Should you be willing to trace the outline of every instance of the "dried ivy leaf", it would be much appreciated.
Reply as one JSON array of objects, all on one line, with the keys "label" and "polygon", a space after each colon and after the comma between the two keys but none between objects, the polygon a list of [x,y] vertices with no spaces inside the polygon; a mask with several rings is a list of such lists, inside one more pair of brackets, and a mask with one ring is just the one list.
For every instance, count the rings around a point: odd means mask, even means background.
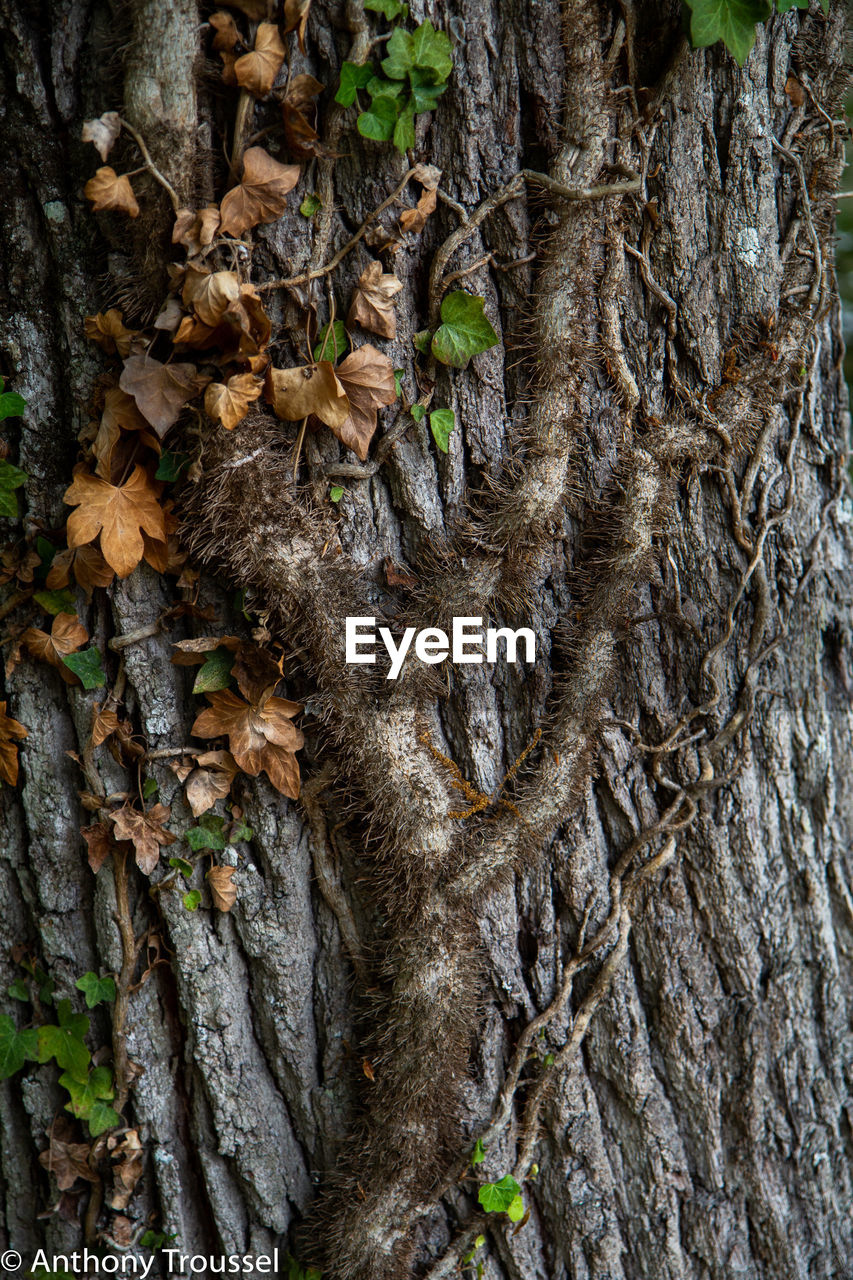
[{"label": "dried ivy leaf", "polygon": [[100,547],[104,558],[120,577],[128,577],[142,557],[144,548],[141,529],[161,540],[165,540],[164,512],[158,502],[158,492],[153,488],[146,472],[137,464],[125,485],[115,486],[88,472],[81,464],[75,468],[73,482],[64,495],[64,502],[79,508],[69,516],[67,527],[69,547],[74,548],[92,541],[100,532]]},{"label": "dried ivy leaf", "polygon": [[73,652],[88,642],[89,637],[86,629],[75,614],[61,612],[55,616],[50,634],[38,629],[30,627],[21,635],[21,642],[30,654],[40,661],[44,661],[58,669],[65,682],[71,684],[78,683],[78,677],[62,662],[62,658]]},{"label": "dried ivy leaf", "polygon": [[394,273],[385,273],[380,262],[372,261],[359,278],[347,318],[348,327],[358,325],[385,338],[392,340],[396,338],[397,326],[393,299],[404,287]]},{"label": "dried ivy leaf", "polygon": [[84,194],[92,203],[94,211],[113,210],[135,218],[139,215],[139,207],[129,180],[126,176],[117,174],[109,165],[98,169],[95,174],[85,185]]},{"label": "dried ivy leaf", "polygon": [[230,911],[237,899],[237,888],[232,882],[232,877],[236,868],[228,866],[217,865],[208,870],[207,877],[210,888],[214,906],[224,913]]},{"label": "dried ivy leaf", "polygon": [[112,307],[107,312],[85,317],[84,322],[85,337],[101,346],[107,354],[117,354],[123,358],[127,357],[130,351],[132,339],[138,336],[138,332],[126,328],[123,323],[121,312]]},{"label": "dried ivy leaf", "polygon": [[118,1210],[127,1208],[135,1188],[143,1172],[143,1148],[137,1129],[130,1129],[125,1131],[120,1141],[117,1135],[111,1135],[107,1140],[107,1146],[113,1157],[113,1183],[114,1189],[109,1201],[111,1208]]},{"label": "dried ivy leaf", "polygon": [[187,268],[182,293],[182,299],[185,305],[191,305],[195,313],[202,322],[212,328],[216,327],[231,304],[240,297],[240,281],[235,272],[226,270],[213,272],[201,269],[191,264]]},{"label": "dried ivy leaf", "polygon": [[297,183],[300,172],[299,165],[282,165],[271,157],[262,147],[251,147],[246,150],[243,159],[244,168],[241,183],[226,194],[221,203],[221,219],[220,232],[239,237],[245,231],[261,223],[273,221],[280,217],[285,207],[287,195]]},{"label": "dried ivy leaf", "polygon": [[67,586],[71,574],[90,600],[94,587],[108,587],[114,578],[114,571],[106,562],[99,549],[92,545],[84,545],[77,548],[66,548],[55,555],[46,579],[46,586],[51,590]]},{"label": "dried ivy leaf", "polygon": [[404,210],[399,219],[400,226],[403,232],[409,232],[418,233],[422,231],[428,217],[436,208],[437,198],[436,189],[425,189],[418,200],[415,208]]},{"label": "dried ivy leaf", "polygon": [[355,452],[363,462],[366,458],[370,442],[377,426],[378,408],[392,403],[397,398],[396,381],[391,360],[370,344],[363,344],[337,367],[337,375],[346,393],[350,406],[350,412],[345,421],[333,430],[340,440]]},{"label": "dried ivy leaf", "polygon": [[159,803],[144,813],[133,808],[126,802],[122,807],[109,815],[118,838],[130,841],[134,847],[136,864],[145,875],[150,875],[157,866],[160,856],[160,847],[171,845],[178,837],[162,825],[170,818],[170,808]]},{"label": "dried ivy leaf", "polygon": [[106,859],[116,846],[111,829],[105,821],[101,821],[87,828],[81,828],[81,834],[86,842],[88,863],[96,875]]},{"label": "dried ivy leaf", "polygon": [[132,355],[125,363],[119,382],[120,388],[133,396],[140,411],[161,439],[176,422],[185,403],[203,389],[208,379],[198,376],[195,364],[164,364],[147,355]]},{"label": "dried ivy leaf", "polygon": [[267,376],[267,395],[277,416],[289,421],[298,421],[313,414],[334,430],[340,428],[349,416],[351,407],[345,390],[330,361],[324,360],[312,366],[296,367],[283,370],[271,368]]},{"label": "dried ivy leaf", "polygon": [[240,87],[249,91],[257,97],[263,97],[270,92],[284,60],[285,48],[275,23],[261,22],[257,29],[254,50],[237,59],[234,65],[234,74]]},{"label": "dried ivy leaf", "polygon": [[216,51],[225,50],[229,52],[234,49],[240,38],[233,16],[229,13],[220,10],[213,13],[208,20],[210,25],[216,33],[212,42],[212,49]]},{"label": "dried ivy leaf", "polygon": [[316,114],[314,98],[323,91],[324,85],[312,76],[304,73],[294,77],[290,83],[282,103],[282,111],[285,135],[290,149],[308,154],[328,154],[319,143],[319,136],[315,127],[309,120],[307,113]]},{"label": "dried ivy leaf", "polygon": [[196,757],[197,768],[192,771],[185,782],[186,797],[194,817],[198,817],[212,807],[218,799],[224,799],[229,795],[233,779],[238,771],[237,764],[229,751],[221,750],[203,753]]},{"label": "dried ivy leaf", "polygon": [[285,0],[284,9],[284,34],[297,30],[298,43],[301,54],[305,55],[305,35],[310,7],[312,0]]},{"label": "dried ivy leaf", "polygon": [[119,114],[113,111],[104,113],[100,117],[84,121],[81,135],[82,141],[93,143],[98,151],[102,160],[106,161],[111,150],[121,131],[121,126]]},{"label": "dried ivy leaf", "polygon": [[[212,243],[220,224],[220,213],[218,205],[211,204],[206,206],[197,212],[184,207],[177,212],[172,234],[172,243],[186,247],[191,254],[196,255]],[[154,327],[166,327],[161,324]]]},{"label": "dried ivy leaf", "polygon": [[96,703],[93,709],[93,721],[91,735],[93,748],[98,746],[119,729],[119,723],[116,711],[102,708]]},{"label": "dried ivy leaf", "polygon": [[250,373],[231,376],[225,384],[211,383],[206,390],[204,403],[205,411],[210,417],[218,420],[225,429],[232,430],[242,421],[248,411],[249,404],[259,398],[263,385]]},{"label": "dried ivy leaf", "polygon": [[299,704],[271,696],[258,703],[249,703],[230,691],[205,694],[211,705],[198,716],[191,730],[194,735],[202,737],[228,736],[230,750],[238,767],[252,777],[265,770],[276,789],[294,799],[299,795],[299,770],[294,754],[304,743],[303,735],[290,721],[301,709]]},{"label": "dried ivy leaf", "polygon": [[11,740],[28,736],[29,730],[16,720],[6,714],[6,701],[0,701],[0,781],[4,781],[13,786],[17,784],[18,772],[18,746]]},{"label": "dried ivy leaf", "polygon": [[92,1146],[72,1141],[73,1130],[70,1124],[62,1118],[58,1118],[47,1132],[50,1144],[48,1149],[39,1154],[39,1164],[56,1177],[58,1187],[62,1191],[69,1190],[79,1178],[93,1184],[100,1180],[98,1173],[89,1166],[88,1159]]}]

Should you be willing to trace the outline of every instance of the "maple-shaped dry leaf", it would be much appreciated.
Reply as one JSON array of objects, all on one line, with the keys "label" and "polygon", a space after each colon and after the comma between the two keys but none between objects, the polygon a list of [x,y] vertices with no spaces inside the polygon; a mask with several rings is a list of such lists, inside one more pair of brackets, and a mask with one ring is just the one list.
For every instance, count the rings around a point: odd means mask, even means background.
[{"label": "maple-shaped dry leaf", "polygon": [[100,532],[100,547],[104,558],[120,577],[127,577],[141,560],[144,549],[142,529],[155,538],[165,540],[164,512],[158,501],[158,493],[143,468],[137,465],[125,485],[115,486],[90,473],[82,466],[75,467],[73,484],[64,493],[64,502],[78,508],[68,517],[67,530],[69,547],[74,548],[92,541]]},{"label": "maple-shaped dry leaf", "polygon": [[226,798],[229,794],[232,782],[238,770],[236,762],[230,752],[222,750],[203,753],[196,757],[197,767],[190,773],[185,782],[186,797],[195,818],[213,807],[217,800]]},{"label": "maple-shaped dry leaf", "polygon": [[84,545],[77,548],[67,548],[57,553],[52,562],[45,584],[49,591],[68,586],[71,574],[90,600],[94,587],[108,587],[114,578],[114,570],[107,564],[98,548],[93,545]]},{"label": "maple-shaped dry leaf", "polygon": [[106,161],[111,150],[121,131],[121,124],[119,114],[114,111],[104,113],[100,117],[84,121],[81,135],[82,141],[93,143],[98,151],[102,160]]},{"label": "maple-shaped dry leaf", "polygon": [[267,375],[267,397],[278,417],[291,421],[297,421],[313,414],[333,429],[340,428],[350,414],[350,404],[345,390],[330,361],[320,361],[316,365],[281,369],[271,368]]},{"label": "maple-shaped dry leaf", "polygon": [[358,325],[387,339],[395,340],[397,330],[395,309],[393,300],[403,287],[399,279],[392,273],[384,273],[380,262],[372,261],[360,277],[353,296],[347,320],[347,327]]},{"label": "maple-shaped dry leaf", "polygon": [[243,174],[241,183],[226,194],[220,206],[221,220],[220,231],[238,237],[245,231],[261,223],[273,221],[280,217],[285,207],[287,196],[298,180],[300,172],[299,165],[282,165],[271,157],[262,147],[249,147],[243,157]]},{"label": "maple-shaped dry leaf", "polygon": [[272,785],[295,800],[299,792],[299,772],[294,753],[304,744],[303,734],[290,721],[301,709],[299,704],[272,696],[259,703],[251,704],[229,691],[205,694],[211,705],[199,714],[191,730],[192,734],[202,737],[228,736],[230,750],[239,768],[253,777],[266,770]]},{"label": "maple-shaped dry leaf", "polygon": [[119,382],[120,388],[132,396],[144,418],[149,422],[161,439],[176,422],[185,403],[203,389],[209,379],[198,375],[196,368],[193,364],[164,364],[147,355],[132,355],[125,363]]},{"label": "maple-shaped dry leaf", "polygon": [[93,710],[93,721],[91,734],[92,746],[96,747],[100,745],[109,737],[119,729],[119,721],[115,711],[108,709],[102,709],[97,703]]},{"label": "maple-shaped dry leaf", "polygon": [[87,846],[87,860],[92,871],[96,874],[115,847],[115,843],[111,829],[105,821],[101,821],[91,826],[80,829]]},{"label": "maple-shaped dry leaf", "polygon": [[305,35],[310,7],[313,0],[285,0],[284,11],[284,31],[286,35],[296,29],[300,53],[305,54]]},{"label": "maple-shaped dry leaf", "polygon": [[234,72],[239,86],[258,97],[264,97],[272,88],[285,57],[285,48],[280,37],[277,25],[273,23],[262,22],[257,28],[254,50],[237,59],[234,65]]},{"label": "maple-shaped dry leaf", "polygon": [[90,1167],[88,1160],[91,1150],[91,1145],[72,1141],[73,1129],[62,1117],[56,1121],[47,1132],[50,1144],[48,1149],[39,1154],[39,1163],[56,1177],[59,1190],[65,1191],[72,1187],[78,1178],[93,1183],[100,1181],[99,1174]]},{"label": "maple-shaped dry leaf", "polygon": [[212,42],[212,49],[216,51],[225,50],[230,52],[241,39],[232,14],[220,10],[213,13],[208,20],[211,26],[216,33]]},{"label": "maple-shaped dry leaf", "polygon": [[418,233],[422,231],[426,223],[427,217],[435,210],[437,201],[437,194],[435,189],[425,189],[418,200],[415,208],[404,210],[399,219],[400,226],[403,232],[409,232]]},{"label": "maple-shaped dry leaf", "polygon": [[6,701],[0,701],[0,780],[4,781],[13,786],[17,784],[18,772],[18,749],[13,739],[28,737],[29,730],[16,720],[6,714]]},{"label": "maple-shaped dry leaf", "polygon": [[236,868],[228,866],[215,865],[208,872],[206,878],[209,884],[214,906],[224,913],[230,911],[237,899],[237,888],[232,882],[232,877]]},{"label": "maple-shaped dry leaf", "polygon": [[84,328],[86,337],[100,346],[108,354],[117,354],[123,358],[129,354],[132,340],[138,333],[126,328],[123,322],[121,312],[112,307],[107,312],[85,317]]},{"label": "maple-shaped dry leaf", "polygon": [[206,414],[220,422],[222,426],[228,430],[234,429],[245,416],[250,403],[258,399],[262,390],[262,384],[250,373],[231,376],[225,384],[211,383],[206,390],[204,405]]},{"label": "maple-shaped dry leaf", "polygon": [[187,208],[182,208],[177,212],[172,234],[172,243],[184,245],[192,255],[196,255],[211,244],[219,227],[220,217],[218,205],[208,205],[197,212]]},{"label": "maple-shaped dry leaf", "polygon": [[362,461],[366,459],[370,442],[377,426],[377,408],[393,403],[397,395],[393,366],[391,360],[370,344],[364,344],[349,355],[337,368],[338,377],[346,392],[352,410],[341,426],[331,428],[341,441],[355,452]]},{"label": "maple-shaped dry leaf", "polygon": [[176,841],[177,836],[162,825],[170,816],[171,808],[158,803],[144,813],[131,807],[130,803],[125,803],[120,809],[112,812],[109,816],[114,825],[115,834],[120,839],[129,841],[134,845],[136,863],[143,874],[150,875],[157,866],[160,856],[160,846],[168,846]]},{"label": "maple-shaped dry leaf", "polygon": [[139,207],[127,175],[119,175],[109,166],[103,166],[97,170],[95,174],[85,185],[84,194],[92,203],[94,211],[114,210],[135,218],[139,213]]},{"label": "maple-shaped dry leaf", "polygon": [[185,305],[191,305],[202,323],[213,328],[218,325],[224,313],[240,295],[240,282],[236,273],[229,271],[208,272],[190,264],[185,275],[182,296]]},{"label": "maple-shaped dry leaf", "polygon": [[64,681],[69,684],[80,684],[79,677],[62,662],[62,657],[74,652],[87,642],[89,638],[87,630],[74,613],[61,612],[55,616],[50,634],[38,629],[30,627],[21,635],[21,642],[31,655],[38,660],[46,662],[58,669]]}]

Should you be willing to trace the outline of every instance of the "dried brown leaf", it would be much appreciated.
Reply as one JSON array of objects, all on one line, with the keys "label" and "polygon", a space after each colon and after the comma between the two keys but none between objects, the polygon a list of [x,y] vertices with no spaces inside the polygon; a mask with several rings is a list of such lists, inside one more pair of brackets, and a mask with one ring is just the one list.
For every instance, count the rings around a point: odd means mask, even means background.
[{"label": "dried brown leaf", "polygon": [[99,1174],[89,1166],[88,1159],[92,1149],[90,1144],[73,1142],[73,1128],[62,1118],[56,1121],[47,1132],[49,1147],[39,1154],[39,1163],[56,1177],[58,1187],[62,1192],[70,1189],[78,1179],[93,1183],[98,1183]]},{"label": "dried brown leaf", "polygon": [[218,420],[225,429],[232,430],[242,421],[248,411],[249,404],[259,398],[262,390],[262,383],[250,373],[231,376],[225,384],[211,383],[206,390],[204,403],[205,411],[210,417]]},{"label": "dried brown leaf", "polygon": [[172,243],[184,245],[192,255],[198,254],[212,243],[220,223],[219,205],[209,204],[197,212],[184,208],[178,211],[172,233]]},{"label": "dried brown leaf", "polygon": [[0,701],[0,781],[8,782],[12,786],[16,785],[18,776],[18,747],[11,739],[28,737],[29,730],[16,720],[6,714],[6,701]]},{"label": "dried brown leaf", "polygon": [[208,20],[211,26],[216,33],[212,42],[212,49],[216,51],[222,50],[231,51],[241,39],[232,14],[220,10],[213,13]]},{"label": "dried brown leaf", "polygon": [[230,792],[232,781],[238,770],[236,762],[230,752],[222,750],[203,753],[196,757],[197,768],[190,773],[185,782],[185,793],[193,814],[196,818],[211,808],[217,800],[226,798]]},{"label": "dried brown leaf", "polygon": [[119,729],[119,721],[115,711],[107,709],[102,709],[97,703],[93,709],[92,741],[93,748],[98,746]]},{"label": "dried brown leaf", "polygon": [[88,641],[89,637],[85,627],[74,614],[63,612],[56,615],[49,634],[39,629],[30,627],[21,635],[21,643],[34,658],[48,663],[57,669],[67,684],[80,684],[79,677],[62,662],[62,657],[75,651]]},{"label": "dried brown leaf", "polygon": [[430,214],[435,211],[437,200],[437,194],[435,189],[425,189],[418,200],[415,208],[404,210],[399,219],[400,226],[403,232],[409,232],[418,233],[422,231]]},{"label": "dried brown leaf", "polygon": [[164,512],[157,499],[158,493],[143,468],[136,466],[127,482],[121,486],[115,486],[86,471],[84,466],[75,467],[73,482],[64,495],[64,502],[79,508],[69,516],[67,527],[69,547],[74,548],[90,542],[100,533],[100,547],[104,558],[120,577],[127,577],[141,560],[144,549],[142,529],[153,537],[165,540]]},{"label": "dried brown leaf", "polygon": [[164,364],[147,355],[132,355],[125,363],[119,382],[120,388],[133,396],[140,411],[161,439],[176,422],[185,403],[203,389],[208,379],[199,375],[193,364]]},{"label": "dried brown leaf", "polygon": [[261,223],[273,221],[280,217],[286,205],[286,197],[298,181],[300,170],[298,165],[282,165],[271,157],[262,147],[249,147],[243,157],[244,168],[241,183],[226,194],[221,203],[221,232],[239,237],[245,231]]},{"label": "dried brown leaf", "polygon": [[150,875],[157,866],[160,856],[160,847],[171,845],[178,837],[163,826],[170,816],[170,808],[158,803],[144,813],[131,807],[130,803],[125,803],[122,807],[109,815],[118,838],[130,841],[134,847],[136,864],[144,874]]},{"label": "dried brown leaf", "polygon": [[312,0],[285,0],[284,9],[284,33],[287,34],[296,29],[301,54],[305,55],[305,35],[310,7]]},{"label": "dried brown leaf", "polygon": [[46,579],[46,585],[49,590],[54,590],[68,585],[71,575],[84,590],[90,600],[95,587],[106,587],[113,581],[114,570],[107,564],[98,548],[93,545],[84,545],[77,548],[67,548],[57,553],[53,560]]},{"label": "dried brown leaf", "polygon": [[123,213],[135,219],[139,213],[139,207],[129,180],[126,176],[117,174],[109,165],[98,169],[95,174],[85,185],[84,194],[92,203],[94,211],[112,210]]},{"label": "dried brown leaf", "polygon": [[291,368],[283,370],[272,368],[267,373],[267,395],[278,417],[291,421],[297,421],[313,414],[333,429],[340,428],[350,415],[350,404],[345,390],[330,361],[320,361],[317,365]]},{"label": "dried brown leaf", "polygon": [[232,877],[236,868],[228,866],[214,865],[208,872],[206,877],[209,884],[214,905],[218,909],[224,913],[230,911],[237,899],[237,888],[232,882]]},{"label": "dried brown leaf", "polygon": [[[118,1210],[127,1208],[135,1188],[143,1172],[143,1148],[137,1129],[128,1129],[119,1143],[113,1134],[108,1139],[107,1144],[108,1148],[116,1158],[113,1167],[114,1190],[109,1202],[111,1207]],[[115,1240],[115,1223],[113,1223],[113,1237]]]},{"label": "dried brown leaf", "polygon": [[182,299],[185,305],[191,305],[202,324],[215,328],[230,305],[240,297],[240,282],[236,273],[229,271],[208,272],[189,263],[184,280]]},{"label": "dried brown leaf", "polygon": [[285,50],[276,23],[261,22],[257,29],[254,50],[237,59],[234,65],[234,74],[240,87],[247,90],[258,97],[264,97],[272,88],[285,56]]},{"label": "dried brown leaf", "polygon": [[337,374],[351,406],[349,414],[341,426],[331,428],[341,441],[355,452],[362,461],[366,459],[370,442],[376,429],[378,408],[392,403],[397,397],[392,361],[370,344],[364,344],[349,355],[337,368]]},{"label": "dried brown leaf", "polygon": [[347,327],[358,325],[387,339],[395,340],[397,330],[395,309],[393,300],[403,287],[399,279],[392,273],[385,273],[380,262],[372,261],[360,277],[353,296],[347,320]]},{"label": "dried brown leaf", "polygon": [[291,723],[292,719],[301,709],[299,704],[271,696],[259,703],[250,704],[229,690],[205,694],[211,705],[199,714],[191,730],[194,735],[202,737],[228,736],[230,749],[238,768],[255,777],[263,770],[277,789],[295,800],[299,792],[299,773],[294,754],[304,743],[303,734]]},{"label": "dried brown leaf", "polygon": [[100,117],[84,121],[81,135],[82,141],[93,143],[98,151],[102,160],[106,161],[111,150],[121,131],[121,126],[119,114],[113,111],[104,113]]},{"label": "dried brown leaf", "polygon": [[121,312],[112,307],[107,312],[85,317],[84,328],[86,337],[100,346],[108,354],[117,354],[123,358],[129,354],[133,337],[137,337],[137,332],[126,328],[123,323]]}]

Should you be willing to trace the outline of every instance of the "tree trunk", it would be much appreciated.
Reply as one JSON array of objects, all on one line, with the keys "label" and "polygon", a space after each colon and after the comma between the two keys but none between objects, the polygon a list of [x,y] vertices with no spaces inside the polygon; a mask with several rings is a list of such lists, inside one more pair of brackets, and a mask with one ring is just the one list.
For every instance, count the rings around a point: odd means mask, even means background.
[{"label": "tree trunk", "polygon": [[[188,591],[147,566],[77,604],[144,752],[138,772],[89,742],[93,707],[106,693],[75,688],[25,655],[7,677],[8,712],[27,727],[18,789],[2,788],[2,987],[19,978],[22,946],[70,997],[84,971],[123,973],[122,893],[137,937],[149,932],[119,1037],[106,1005],[94,1012],[89,1048],[131,1063],[121,1122],[140,1133],[145,1171],[119,1210],[105,1143],[89,1157],[94,1173],[62,1195],[37,1158],[64,1105],[54,1066],[29,1063],[1,1086],[3,1242],[25,1260],[132,1242],[128,1268],[148,1227],[186,1256],[273,1252],[346,1280],[459,1274],[505,1279],[828,1280],[853,1274],[850,1110],[853,778],[849,659],[853,551],[845,459],[848,425],[832,253],[834,198],[842,161],[843,25],[841,6],[771,18],[742,70],[720,46],[692,52],[667,4],[413,2],[409,27],[428,18],[453,36],[453,76],[408,156],[358,135],[354,115],[332,103],[343,58],[362,63],[383,20],[354,1],[314,0],[303,53],[286,35],[292,69],[323,81],[319,130],[333,156],[306,162],[284,214],[221,259],[261,285],[326,265],[418,162],[441,168],[439,207],[381,259],[402,280],[395,341],[373,340],[403,372],[404,395],[456,413],[447,455],[399,405],[387,410],[364,466],[328,432],[277,420],[262,399],[233,433],[189,410],[167,443],[196,461],[176,490],[184,543],[205,570],[197,600],[216,620],[160,616]],[[57,529],[98,377],[117,367],[84,337],[83,317],[118,304],[129,326],[149,325],[167,294],[172,205],[148,173],[134,179],[141,217],[91,213],[81,189],[100,162],[80,137],[82,120],[116,109],[139,133],[182,206],[220,199],[230,183],[225,161],[279,116],[225,86],[196,1],[0,0],[5,28],[2,110],[3,373],[28,404],[10,455],[28,475],[23,526],[6,522],[12,542]],[[200,702],[170,646],[186,636],[250,632],[284,645],[284,695],[303,703],[302,797],[294,804],[261,778],[238,776],[232,792],[254,834],[220,856],[237,869],[234,910],[198,909],[151,885],[170,877],[168,849],[149,879],[108,862],[93,876],[78,830],[91,822],[78,793],[128,794],[153,777],[178,837],[194,823],[171,762],[186,756]],[[344,617],[369,615],[390,626],[445,627],[458,615],[535,630],[536,663],[427,666],[411,656],[398,681],[344,660]],[[367,235],[328,276],[261,294],[273,322],[273,364],[285,368],[304,359],[306,326],[345,316],[352,289],[379,245]],[[458,371],[416,355],[412,335],[435,325],[446,288],[480,295],[501,341]],[[529,1217],[521,1228],[478,1205],[478,1184],[515,1176]],[[44,620],[27,596],[3,615],[7,641]],[[378,222],[390,233],[421,191],[414,175]],[[125,136],[107,162],[122,173],[143,163]],[[324,201],[312,219],[297,210],[312,191]],[[181,1272],[158,1251],[152,1275]],[[292,160],[274,133],[262,145]]]}]

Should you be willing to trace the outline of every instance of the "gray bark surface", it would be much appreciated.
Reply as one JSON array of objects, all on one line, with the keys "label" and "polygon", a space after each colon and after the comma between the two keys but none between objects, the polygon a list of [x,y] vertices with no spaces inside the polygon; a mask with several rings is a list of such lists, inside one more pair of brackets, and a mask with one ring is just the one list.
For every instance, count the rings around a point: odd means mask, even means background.
[{"label": "gray bark surface", "polygon": [[[254,838],[225,853],[238,868],[235,910],[191,913],[137,876],[131,887],[137,933],[151,926],[167,956],[131,1002],[127,1051],[141,1067],[125,1113],[145,1139],[146,1169],[128,1210],[132,1223],[172,1233],[184,1253],[257,1252],[290,1248],[306,1263],[317,1260],[326,1278],[454,1273],[453,1241],[477,1213],[475,1182],[441,1185],[487,1127],[519,1034],[555,998],[587,913],[592,938],[613,906],[611,873],[623,851],[688,791],[696,816],[674,832],[673,860],[638,886],[619,950],[616,931],[534,1046],[540,1056],[560,1051],[614,944],[619,962],[578,1049],[544,1099],[538,1177],[524,1184],[530,1219],[519,1233],[495,1226],[480,1257],[485,1280],[836,1280],[853,1275],[853,1178],[851,1177],[853,711],[850,678],[853,511],[845,486],[848,421],[830,236],[839,138],[842,13],[813,6],[760,27],[752,56],[741,71],[720,47],[691,53],[680,36],[678,18],[651,5],[624,8],[633,26],[642,147],[633,132],[621,9],[592,9],[574,45],[557,1],[412,4],[412,16],[455,31],[454,72],[437,112],[419,119],[416,158],[442,168],[441,188],[469,211],[523,169],[562,170],[571,133],[604,81],[600,154],[590,144],[579,186],[618,178],[617,164],[641,168],[647,187],[641,195],[571,205],[531,186],[488,218],[450,260],[451,271],[494,255],[459,284],[483,296],[502,341],[463,371],[439,374],[435,402],[457,414],[448,457],[436,454],[425,421],[408,430],[373,476],[337,480],[347,489],[338,514],[317,516],[319,546],[332,520],[345,565],[363,570],[350,597],[326,575],[292,512],[309,510],[305,494],[283,493],[277,511],[262,476],[285,474],[297,430],[266,415],[209,449],[215,464],[263,448],[237,508],[217,507],[196,543],[217,569],[225,541],[258,547],[249,606],[279,629],[291,652],[285,695],[306,701],[305,804],[244,777],[238,788]],[[0,1],[5,32],[0,103],[2,371],[29,404],[13,457],[29,476],[25,529],[58,525],[95,378],[107,365],[86,341],[82,317],[135,296],[149,313],[166,290],[151,262],[168,251],[169,205],[145,176],[139,228],[91,214],[81,187],[100,162],[79,139],[82,119],[120,108],[143,135],[181,198],[197,205],[220,186],[224,105],[194,2]],[[12,946],[30,943],[64,994],[89,969],[118,969],[113,882],[86,866],[78,791],[86,784],[69,752],[82,752],[98,695],[66,688],[53,671],[24,659],[6,681],[10,713],[28,726],[21,786],[0,791],[0,988],[16,977]],[[535,667],[461,668],[414,690],[320,676],[311,602],[355,600],[426,624],[471,596],[494,567],[456,553],[470,489],[506,485],[507,465],[557,461],[567,472],[519,557],[523,596],[514,625],[534,625],[540,656]],[[590,767],[562,792],[556,772],[557,821],[524,808],[535,773],[512,792],[537,846],[521,864],[495,854],[494,884],[447,888],[455,860],[513,835],[511,810],[493,805],[481,826],[447,820],[460,803],[447,769],[418,742],[423,728],[478,789],[492,795],[540,726],[552,744],[561,713],[554,710],[580,661],[573,646],[599,575],[606,576],[608,521],[632,478],[623,467],[633,420],[640,440],[678,433],[645,568],[623,592],[624,617],[607,616],[618,650],[611,676],[577,717],[577,750],[589,739]],[[468,947],[474,1004],[456,1009],[436,960],[435,999],[471,1061],[446,1109],[456,1114],[449,1137],[426,1111],[417,1137],[417,1096],[403,1100],[394,1066],[370,1038],[393,1004],[389,965],[401,984],[417,936],[425,948],[455,929]],[[59,1199],[38,1159],[62,1096],[50,1068],[30,1066],[0,1087],[0,1240],[27,1256],[82,1247],[83,1222],[47,1212]],[[256,231],[252,277],[260,283],[325,262],[389,193],[409,166],[392,150],[364,142],[346,116],[333,166],[334,217],[310,224],[296,211],[323,173],[305,174],[282,220]],[[123,649],[127,708],[152,753],[190,743],[198,704],[170,643],[192,633],[183,622]],[[398,301],[398,340],[380,344],[414,391],[411,336],[429,323],[427,284],[431,256],[459,224],[458,212],[440,205],[392,259],[405,290]],[[119,670],[108,640],[147,627],[173,601],[172,583],[144,566],[80,611],[114,678]],[[541,355],[543,299],[564,296],[547,365],[566,370],[583,424],[563,450],[536,453],[523,431],[546,402],[531,369]],[[388,814],[433,822],[444,904],[430,925],[405,867],[429,842],[391,855]],[[296,71],[309,70],[333,90],[346,52],[345,13],[316,0]],[[321,508],[329,485],[323,468],[356,462],[327,431],[307,438],[302,479]],[[514,1168],[525,1134],[520,1109],[490,1144],[477,1174],[496,1179]],[[238,566],[203,581],[199,604],[212,604],[230,632]],[[165,757],[148,765],[179,832],[193,821]],[[819,265],[795,165],[772,142],[801,157],[823,262],[820,306],[801,319]],[[300,311],[286,290],[264,295],[279,331],[281,366]],[[705,736],[657,757],[642,744],[662,743],[691,708]],[[424,584],[412,602],[384,583],[383,558],[411,568]],[[744,500],[739,546],[726,459],[707,420],[737,435],[729,469]],[[339,315],[369,257],[362,246],[333,277]],[[103,748],[96,757],[108,793],[127,788],[126,775]],[[794,108],[784,86],[791,71],[812,88],[804,107]],[[487,598],[486,611],[505,619],[511,585]],[[702,787],[703,743],[714,741],[713,786]],[[325,281],[301,297],[326,318]],[[653,284],[619,244],[646,251]],[[109,1020],[95,1018],[93,1044],[109,1044]],[[396,799],[378,795],[384,760]],[[781,389],[777,363],[803,372]],[[642,858],[667,849],[668,825]],[[401,886],[400,923],[393,919],[395,874]],[[756,535],[767,536],[744,584]],[[215,481],[200,480],[199,515]],[[372,1085],[361,1071],[368,1056],[377,1070]]]}]

